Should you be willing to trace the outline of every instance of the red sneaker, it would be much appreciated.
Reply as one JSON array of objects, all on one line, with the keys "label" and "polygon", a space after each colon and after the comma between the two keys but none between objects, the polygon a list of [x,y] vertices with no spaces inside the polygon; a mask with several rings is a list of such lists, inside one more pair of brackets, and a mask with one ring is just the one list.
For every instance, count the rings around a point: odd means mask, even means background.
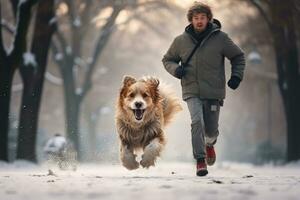
[{"label": "red sneaker", "polygon": [[216,154],[214,148],[214,146],[210,146],[206,145],[206,159],[207,165],[211,166],[215,163],[216,159]]},{"label": "red sneaker", "polygon": [[205,162],[205,160],[201,161],[197,161],[197,173],[196,171],[197,176],[204,176],[208,174],[207,166]]}]

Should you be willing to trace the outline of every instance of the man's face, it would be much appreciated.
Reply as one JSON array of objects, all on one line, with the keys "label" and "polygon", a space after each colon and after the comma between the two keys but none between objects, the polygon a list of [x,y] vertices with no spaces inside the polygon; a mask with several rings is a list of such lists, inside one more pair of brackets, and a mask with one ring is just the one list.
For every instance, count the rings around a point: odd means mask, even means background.
[{"label": "man's face", "polygon": [[209,21],[209,20],[206,14],[204,13],[195,13],[192,18],[192,24],[195,30],[199,32],[202,32],[206,27]]}]

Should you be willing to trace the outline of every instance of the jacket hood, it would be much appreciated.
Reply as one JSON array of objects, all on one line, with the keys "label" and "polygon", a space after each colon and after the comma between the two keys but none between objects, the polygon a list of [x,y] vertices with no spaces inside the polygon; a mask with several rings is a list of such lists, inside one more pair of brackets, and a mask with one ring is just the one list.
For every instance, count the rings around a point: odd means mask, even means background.
[{"label": "jacket hood", "polygon": [[222,28],[222,26],[221,22],[217,19],[213,18],[213,19],[212,23],[215,24],[213,25],[220,29]]}]

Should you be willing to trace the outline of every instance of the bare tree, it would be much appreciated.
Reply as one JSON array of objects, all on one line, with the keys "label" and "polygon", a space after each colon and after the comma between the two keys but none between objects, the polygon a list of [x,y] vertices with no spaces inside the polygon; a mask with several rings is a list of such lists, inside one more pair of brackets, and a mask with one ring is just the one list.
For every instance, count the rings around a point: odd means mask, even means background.
[{"label": "bare tree", "polygon": [[288,0],[284,2],[277,0],[247,0],[256,7],[262,16],[270,30],[273,38],[273,43],[276,59],[279,88],[283,99],[287,123],[287,160],[292,161],[300,159],[300,150],[299,146],[300,142],[300,123],[299,119],[300,107],[300,78],[299,55],[299,37],[299,31],[297,27],[297,23],[299,19],[299,2],[295,0]]},{"label": "bare tree", "polygon": [[[29,0],[27,1],[21,1],[18,7],[17,18],[17,22],[16,29],[13,42],[9,50],[5,49],[2,36],[2,24],[0,27],[0,83],[0,121],[0,160],[8,161],[8,134],[9,114],[10,100],[12,84],[13,76],[16,70],[22,61],[22,57],[26,47],[26,38],[31,17],[31,9],[33,5],[38,1],[36,0]],[[2,21],[2,15],[1,18]]]},{"label": "bare tree", "polygon": [[30,52],[26,52],[24,55],[24,61],[20,67],[20,72],[23,84],[23,91],[19,121],[17,153],[17,159],[23,159],[36,162],[36,155],[35,151],[38,122],[39,112],[41,101],[44,80],[47,63],[48,53],[52,36],[55,30],[56,21],[51,21],[55,15],[54,14],[54,0],[43,0],[38,3],[37,11],[34,30],[33,39]]}]

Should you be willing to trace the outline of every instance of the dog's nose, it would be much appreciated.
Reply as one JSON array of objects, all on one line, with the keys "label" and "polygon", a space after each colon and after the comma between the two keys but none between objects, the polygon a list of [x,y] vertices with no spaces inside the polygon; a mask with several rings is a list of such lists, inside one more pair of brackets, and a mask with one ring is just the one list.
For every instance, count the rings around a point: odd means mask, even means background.
[{"label": "dog's nose", "polygon": [[135,106],[138,110],[139,109],[142,107],[143,103],[141,102],[135,102]]}]

